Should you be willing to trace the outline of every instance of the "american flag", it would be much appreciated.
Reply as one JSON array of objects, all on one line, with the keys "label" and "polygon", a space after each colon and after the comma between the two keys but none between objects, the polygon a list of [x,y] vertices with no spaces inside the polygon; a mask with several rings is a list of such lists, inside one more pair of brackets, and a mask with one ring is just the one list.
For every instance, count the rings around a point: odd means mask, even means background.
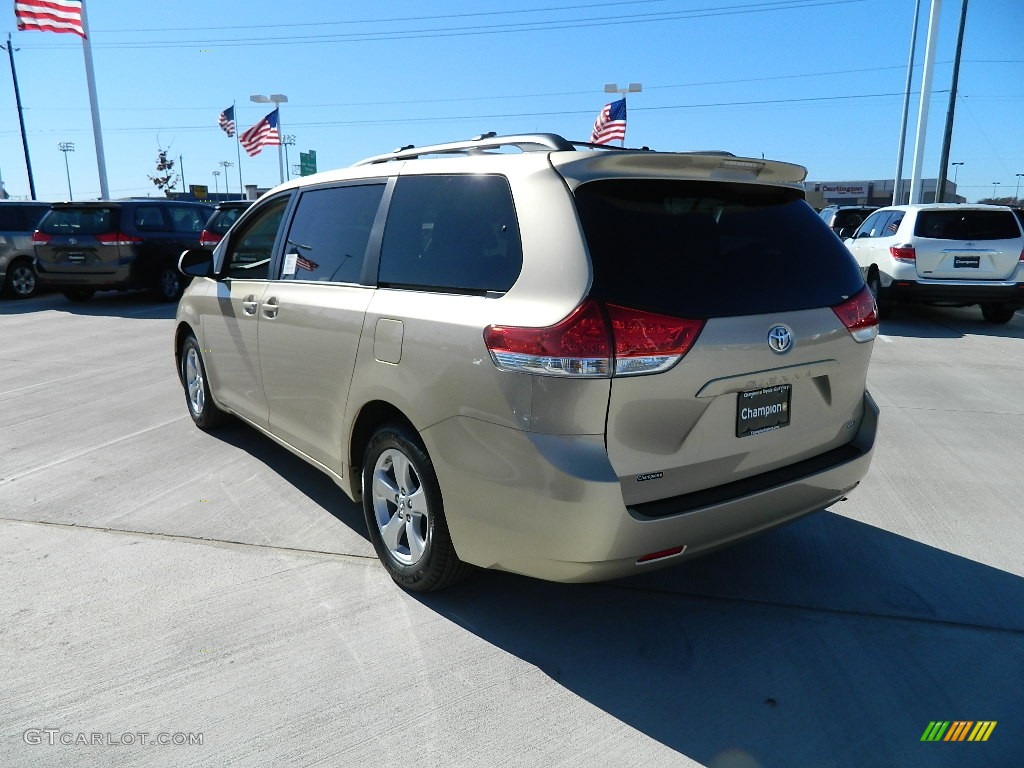
[{"label": "american flag", "polygon": [[226,133],[228,137],[234,137],[236,130],[236,124],[234,116],[234,106],[233,106],[226,109],[220,113],[218,123],[219,127]]},{"label": "american flag", "polygon": [[591,140],[592,144],[606,144],[616,139],[624,140],[626,128],[626,101],[624,98],[605,105],[599,114],[594,125]]},{"label": "american flag", "polygon": [[280,136],[278,128],[278,111],[275,109],[252,127],[240,135],[239,139],[243,147],[249,156],[257,156],[262,150],[263,146],[273,146],[280,145]]},{"label": "american flag", "polygon": [[318,263],[314,262],[302,255],[298,255],[296,265],[298,268],[312,272],[316,271],[319,267]]},{"label": "american flag", "polygon": [[82,19],[82,0],[15,0],[15,13],[18,30],[34,30],[77,34],[82,37],[86,37]]}]

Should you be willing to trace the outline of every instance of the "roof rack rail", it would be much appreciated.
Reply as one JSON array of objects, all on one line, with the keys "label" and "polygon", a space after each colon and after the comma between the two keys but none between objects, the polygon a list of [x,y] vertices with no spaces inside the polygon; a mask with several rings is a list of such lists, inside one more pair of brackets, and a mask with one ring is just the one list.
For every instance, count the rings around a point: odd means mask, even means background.
[{"label": "roof rack rail", "polygon": [[413,159],[428,155],[451,154],[481,154],[489,150],[494,150],[506,147],[516,147],[524,152],[535,151],[573,151],[576,146],[587,146],[577,142],[571,142],[556,134],[545,133],[498,136],[493,132],[488,132],[468,140],[418,147],[411,145],[399,148],[388,153],[364,159],[353,165],[358,166],[382,163],[390,161]]}]

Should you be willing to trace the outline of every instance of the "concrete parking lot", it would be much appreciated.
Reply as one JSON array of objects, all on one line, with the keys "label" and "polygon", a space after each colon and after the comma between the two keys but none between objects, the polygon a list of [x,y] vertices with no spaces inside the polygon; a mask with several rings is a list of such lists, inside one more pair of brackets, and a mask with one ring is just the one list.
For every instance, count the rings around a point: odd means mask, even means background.
[{"label": "concrete parking lot", "polygon": [[[394,586],[374,557],[360,512],[328,479],[254,431],[237,424],[207,435],[189,421],[171,358],[173,308],[132,295],[102,294],[80,306],[53,295],[0,304],[0,766],[661,766],[1014,766],[1024,751],[1024,314],[1003,327],[984,324],[977,309],[907,309],[883,324],[868,382],[883,414],[873,470],[846,502],[736,547],[666,571],[608,584],[571,586],[488,572],[442,594],[413,597]],[[932,721],[997,722],[986,742],[922,742]]]}]

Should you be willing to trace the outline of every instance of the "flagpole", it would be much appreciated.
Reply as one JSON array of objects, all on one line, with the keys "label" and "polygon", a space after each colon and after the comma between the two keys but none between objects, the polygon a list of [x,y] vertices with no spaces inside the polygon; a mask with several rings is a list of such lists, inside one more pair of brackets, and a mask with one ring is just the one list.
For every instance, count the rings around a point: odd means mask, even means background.
[{"label": "flagpole", "polygon": [[7,50],[9,54],[12,77],[16,100],[17,109],[24,155],[28,178],[30,194],[32,200],[36,200],[36,194],[33,175],[28,147],[19,88],[16,72],[13,53],[14,50],[10,32],[8,36]]},{"label": "flagpole", "polygon": [[277,112],[277,126],[279,141],[278,145],[279,161],[279,175],[281,185],[285,182],[284,150],[283,139],[284,134],[280,111],[280,103],[275,103],[275,107]]},{"label": "flagpole", "polygon": [[92,58],[91,43],[88,26],[85,0],[82,0],[82,26],[85,33],[83,40],[83,49],[91,111],[100,187],[100,199],[110,199],[106,170],[101,128]]},{"label": "flagpole", "polygon": [[241,157],[239,131],[237,127],[239,123],[237,113],[236,103],[233,99],[232,110],[235,119],[236,127],[234,132],[236,140],[236,150],[238,165],[240,199],[245,199],[245,192],[242,177]]}]

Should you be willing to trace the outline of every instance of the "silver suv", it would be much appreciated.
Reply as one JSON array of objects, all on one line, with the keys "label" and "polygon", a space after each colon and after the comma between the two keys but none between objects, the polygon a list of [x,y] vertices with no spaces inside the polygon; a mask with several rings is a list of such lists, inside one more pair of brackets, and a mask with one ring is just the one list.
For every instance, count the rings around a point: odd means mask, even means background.
[{"label": "silver suv", "polygon": [[1013,210],[1004,206],[952,204],[916,204],[882,208],[869,216],[846,243],[877,299],[882,313],[888,313],[894,304],[902,302],[958,306],[980,305],[984,319],[993,323],[1007,323],[1024,304],[1024,236]]},{"label": "silver suv", "polygon": [[473,565],[561,581],[589,581],[623,576],[674,563],[832,505],[861,481],[872,458],[878,411],[864,387],[877,321],[873,300],[846,249],[802,197],[803,167],[718,153],[692,154],[597,148],[541,133],[398,150],[342,170],[300,178],[272,190],[241,216],[214,251],[187,250],[178,266],[194,279],[179,304],[173,349],[191,417],[204,430],[232,413],[329,474],[351,498],[362,501],[371,540],[389,573],[404,588],[427,591],[453,583]]}]

